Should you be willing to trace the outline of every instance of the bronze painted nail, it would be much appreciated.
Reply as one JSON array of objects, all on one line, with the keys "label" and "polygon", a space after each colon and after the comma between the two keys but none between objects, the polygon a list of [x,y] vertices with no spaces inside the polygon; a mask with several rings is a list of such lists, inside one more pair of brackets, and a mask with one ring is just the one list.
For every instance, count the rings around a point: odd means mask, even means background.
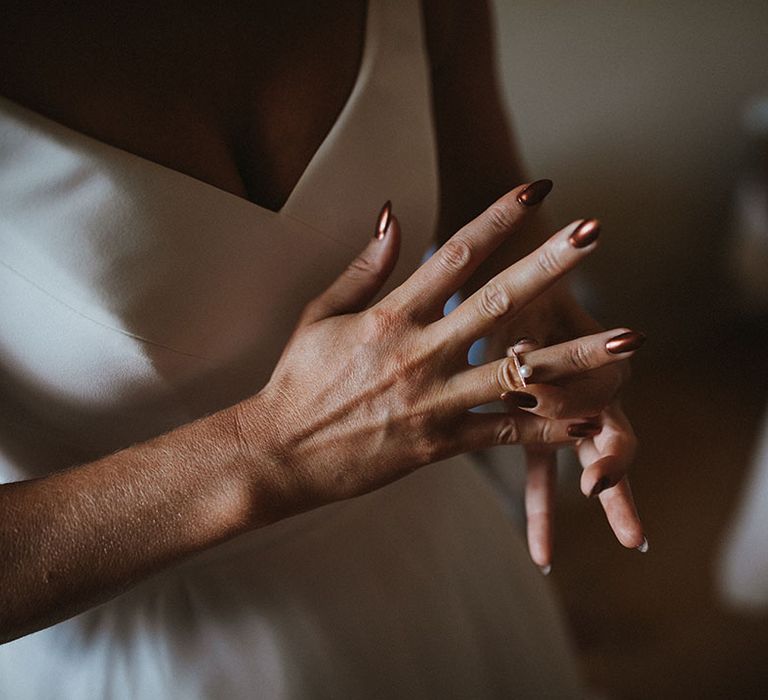
[{"label": "bronze painted nail", "polygon": [[537,398],[533,395],[525,392],[513,391],[506,391],[501,396],[502,401],[509,401],[513,403],[518,407],[523,408],[535,408],[538,404]]},{"label": "bronze painted nail", "polygon": [[569,237],[569,241],[573,247],[580,249],[588,246],[598,238],[600,231],[600,224],[598,220],[594,219],[589,219],[582,222]]},{"label": "bronze painted nail", "polygon": [[598,495],[598,494],[612,486],[611,479],[607,476],[602,476],[595,484],[589,495],[590,499]]},{"label": "bronze painted nail", "polygon": [[379,240],[383,240],[390,222],[392,206],[392,202],[388,200],[383,206],[378,216],[376,225],[373,237]]},{"label": "bronze painted nail", "polygon": [[592,437],[600,433],[602,429],[601,425],[594,423],[582,423],[578,424],[573,424],[567,427],[567,433],[570,437],[579,438],[587,438]]},{"label": "bronze painted nail", "polygon": [[530,184],[518,195],[517,199],[519,203],[525,206],[530,207],[537,205],[549,194],[553,187],[553,182],[548,179],[541,179]]},{"label": "bronze painted nail", "polygon": [[641,333],[633,331],[629,331],[616,336],[608,340],[605,345],[606,350],[612,354],[620,354],[636,350],[642,346],[646,339],[645,335]]}]

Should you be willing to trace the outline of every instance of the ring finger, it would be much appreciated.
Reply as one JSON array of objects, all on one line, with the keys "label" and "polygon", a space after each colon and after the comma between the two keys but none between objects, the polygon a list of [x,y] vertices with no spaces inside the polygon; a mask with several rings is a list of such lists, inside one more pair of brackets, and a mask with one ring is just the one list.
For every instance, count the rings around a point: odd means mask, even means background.
[{"label": "ring finger", "polygon": [[518,348],[518,354],[521,362],[528,365],[530,373],[526,380],[530,383],[550,383],[622,360],[628,359],[645,342],[645,335],[625,328],[607,331],[527,352]]},{"label": "ring finger", "polygon": [[[643,335],[627,329],[615,329],[544,348],[513,354],[500,360],[469,368],[450,378],[446,385],[449,397],[462,409],[497,401],[504,393],[513,392],[519,400],[527,396],[528,404],[518,403],[521,408],[538,408],[537,413],[543,408],[542,404],[555,404],[562,401],[563,389],[550,383],[627,359],[637,350],[645,339]],[[528,377],[524,379],[519,369],[521,362],[528,366]]]}]

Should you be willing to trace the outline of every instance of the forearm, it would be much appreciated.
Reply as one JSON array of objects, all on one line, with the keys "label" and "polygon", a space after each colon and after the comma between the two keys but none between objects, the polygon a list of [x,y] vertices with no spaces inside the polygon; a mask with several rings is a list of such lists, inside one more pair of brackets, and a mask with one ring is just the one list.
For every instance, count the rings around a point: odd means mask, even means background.
[{"label": "forearm", "polygon": [[247,459],[240,448],[235,409],[228,409],[92,463],[39,479],[0,486],[0,643],[50,625],[111,598],[147,576],[179,560],[259,525],[265,525],[281,517],[273,464],[266,455],[260,464],[257,449],[250,448]]}]

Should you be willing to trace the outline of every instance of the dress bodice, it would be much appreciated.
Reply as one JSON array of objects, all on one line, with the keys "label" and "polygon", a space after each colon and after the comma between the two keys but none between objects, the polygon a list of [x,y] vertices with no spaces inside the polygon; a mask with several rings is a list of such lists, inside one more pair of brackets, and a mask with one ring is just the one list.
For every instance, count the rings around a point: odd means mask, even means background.
[{"label": "dress bodice", "polygon": [[[370,0],[361,72],[345,107],[283,207],[277,214],[202,182],[73,131],[0,98],[0,483],[24,479],[90,460],[252,395],[265,383],[305,303],[325,288],[369,240],[380,205],[389,198],[404,230],[400,258],[386,290],[401,282],[417,266],[435,230],[438,194],[429,76],[419,0]],[[163,572],[104,605],[0,647],[0,698],[227,698],[497,698],[579,697],[577,675],[556,609],[491,489],[465,456],[422,469],[380,490],[258,529]]]},{"label": "dress bodice", "polygon": [[[387,289],[401,281],[416,267],[434,232],[437,206],[437,179],[427,59],[423,47],[419,2],[393,3],[370,2],[360,71],[348,101],[279,213],[271,211],[188,176],[83,135],[0,98],[0,322],[0,376],[7,398],[5,414],[13,423],[32,423],[70,448],[63,462],[93,458],[244,398],[265,383],[305,303],[325,288],[367,242],[382,203],[391,198],[404,232],[400,260]],[[16,462],[0,472],[5,479],[41,473],[40,463],[25,465]]]}]

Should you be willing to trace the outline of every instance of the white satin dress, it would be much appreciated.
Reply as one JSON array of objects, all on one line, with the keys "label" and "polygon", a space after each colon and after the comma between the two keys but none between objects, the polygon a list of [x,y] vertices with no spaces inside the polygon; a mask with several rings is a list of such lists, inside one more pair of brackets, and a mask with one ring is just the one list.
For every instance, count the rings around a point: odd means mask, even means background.
[{"label": "white satin dress", "polygon": [[[391,197],[404,232],[401,256],[388,289],[414,271],[435,230],[438,191],[429,79],[418,0],[373,0],[369,5],[364,53],[357,81],[345,107],[284,206],[277,214],[198,180],[83,135],[0,98],[0,481],[24,480],[84,462],[161,433],[254,393],[266,382],[304,304],[329,284],[369,239],[378,209]],[[120,597],[62,623],[0,647],[0,699],[168,698],[580,698],[578,675],[552,595],[490,488],[467,456],[430,466],[373,494],[303,514],[238,538],[145,581]]]}]

